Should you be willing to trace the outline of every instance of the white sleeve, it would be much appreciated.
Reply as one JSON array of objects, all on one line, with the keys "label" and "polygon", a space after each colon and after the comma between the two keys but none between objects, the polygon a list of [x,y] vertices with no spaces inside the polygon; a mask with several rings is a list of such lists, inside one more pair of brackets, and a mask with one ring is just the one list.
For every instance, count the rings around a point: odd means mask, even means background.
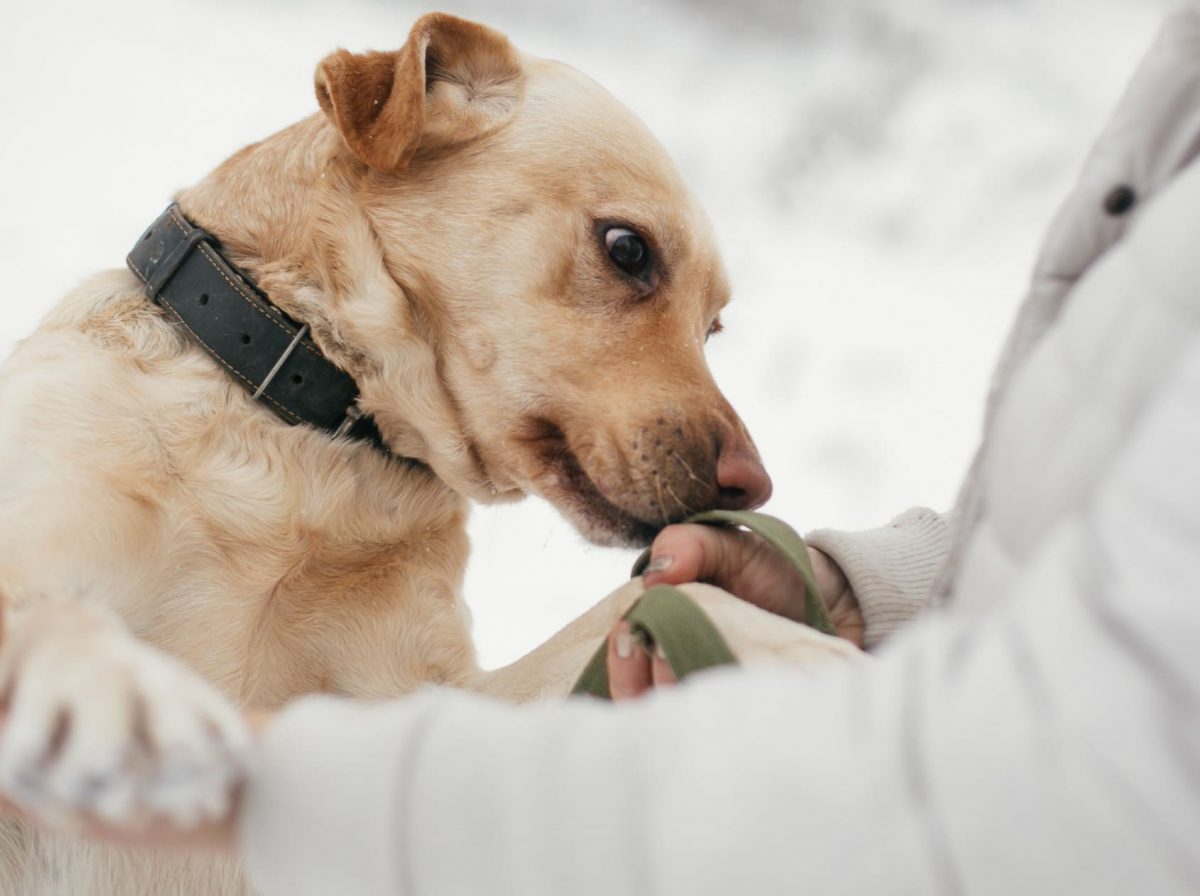
[{"label": "white sleeve", "polygon": [[266,896],[497,893],[544,894],[733,894],[1128,893],[1200,893],[1200,470],[1200,345],[1192,344],[1167,384],[1139,418],[1087,505],[1061,519],[1014,582],[1008,600],[974,621],[936,615],[897,637],[874,663],[826,669],[814,677],[791,670],[714,672],[644,701],[614,707],[588,701],[513,709],[462,694],[438,693],[371,708],[310,699],[285,712],[266,737],[261,770],[247,791],[241,837],[249,869]]}]

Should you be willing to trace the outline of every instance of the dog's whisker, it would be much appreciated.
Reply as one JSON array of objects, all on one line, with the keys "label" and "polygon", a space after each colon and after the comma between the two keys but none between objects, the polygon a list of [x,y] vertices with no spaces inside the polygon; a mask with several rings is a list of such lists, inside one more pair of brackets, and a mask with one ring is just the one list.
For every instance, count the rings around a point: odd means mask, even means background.
[{"label": "dog's whisker", "polygon": [[655,472],[654,479],[661,520],[664,524],[669,522],[669,515],[666,509],[662,493],[662,482],[661,477]]},{"label": "dog's whisker", "polygon": [[708,485],[705,481],[696,475],[693,470],[683,457],[679,453],[672,452],[671,457],[677,461],[684,469],[692,480],[703,485]]},{"label": "dog's whisker", "polygon": [[685,516],[690,515],[693,511],[692,507],[686,502],[679,498],[669,484],[666,484],[667,491],[679,506]]}]

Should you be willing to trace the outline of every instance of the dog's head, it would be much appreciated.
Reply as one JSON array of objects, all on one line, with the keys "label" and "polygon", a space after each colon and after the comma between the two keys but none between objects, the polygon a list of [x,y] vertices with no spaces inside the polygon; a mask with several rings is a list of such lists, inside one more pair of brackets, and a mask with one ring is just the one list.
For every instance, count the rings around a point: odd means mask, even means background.
[{"label": "dog's head", "polygon": [[[500,34],[475,24],[435,13],[418,20],[405,46],[396,52],[335,53],[319,64],[316,92],[336,146],[321,175],[366,212],[370,249],[343,250],[341,265],[362,264],[365,251],[401,289],[407,308],[402,325],[390,309],[364,307],[366,289],[346,302],[340,327],[376,362],[363,379],[364,404],[400,450],[420,455],[450,482],[468,461],[494,494],[535,492],[552,502],[591,540],[610,543],[644,543],[660,526],[702,509],[759,506],[769,495],[770,483],[744,425],[714,384],[703,351],[730,293],[708,221],[666,154],[635,116],[591,80],[565,65],[521,54]],[[417,425],[422,406],[443,408]]]}]

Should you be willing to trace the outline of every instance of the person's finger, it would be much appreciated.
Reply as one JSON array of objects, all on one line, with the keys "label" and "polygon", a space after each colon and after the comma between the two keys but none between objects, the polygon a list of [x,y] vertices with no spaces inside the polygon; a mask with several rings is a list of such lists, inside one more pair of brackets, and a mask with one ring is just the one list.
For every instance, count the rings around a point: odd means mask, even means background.
[{"label": "person's finger", "polygon": [[652,546],[651,560],[644,573],[644,581],[647,586],[659,584],[678,584],[696,581],[721,581],[729,577],[736,560],[738,540],[735,532],[698,524],[671,525],[659,533]]},{"label": "person's finger", "polygon": [[654,655],[651,659],[651,677],[654,687],[668,687],[677,683],[677,679],[668,662],[660,649],[656,648]]},{"label": "person's finger", "polygon": [[614,700],[631,699],[639,696],[652,686],[651,665],[649,657],[633,636],[628,622],[621,620],[614,627],[608,638],[607,657],[609,684],[610,693]]}]

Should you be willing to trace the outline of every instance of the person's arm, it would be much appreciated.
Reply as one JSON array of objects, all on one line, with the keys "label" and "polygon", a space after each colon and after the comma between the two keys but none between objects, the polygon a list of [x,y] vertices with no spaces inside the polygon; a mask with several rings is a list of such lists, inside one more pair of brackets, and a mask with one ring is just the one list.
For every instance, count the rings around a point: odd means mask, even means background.
[{"label": "person's arm", "polygon": [[851,532],[822,528],[806,534],[807,543],[830,558],[845,577],[862,615],[865,628],[863,642],[866,649],[874,649],[927,608],[933,583],[945,560],[949,546],[949,526],[945,517],[928,508],[915,507],[897,516],[885,526],[869,530]]},{"label": "person's arm", "polygon": [[266,896],[353,892],[365,896],[456,893],[695,894],[833,892],[848,894],[970,892],[1194,893],[1200,877],[1200,666],[1194,655],[1200,635],[1200,476],[1193,474],[1200,444],[1200,342],[1193,338],[1158,397],[1144,407],[1088,500],[1053,524],[1026,565],[1009,581],[1008,599],[974,620],[936,615],[912,626],[872,663],[832,668],[815,676],[789,671],[714,672],[644,700],[617,706],[586,701],[515,708],[447,692],[369,708],[314,698],[288,709],[267,731],[261,766],[246,791],[240,839],[249,869]]}]

